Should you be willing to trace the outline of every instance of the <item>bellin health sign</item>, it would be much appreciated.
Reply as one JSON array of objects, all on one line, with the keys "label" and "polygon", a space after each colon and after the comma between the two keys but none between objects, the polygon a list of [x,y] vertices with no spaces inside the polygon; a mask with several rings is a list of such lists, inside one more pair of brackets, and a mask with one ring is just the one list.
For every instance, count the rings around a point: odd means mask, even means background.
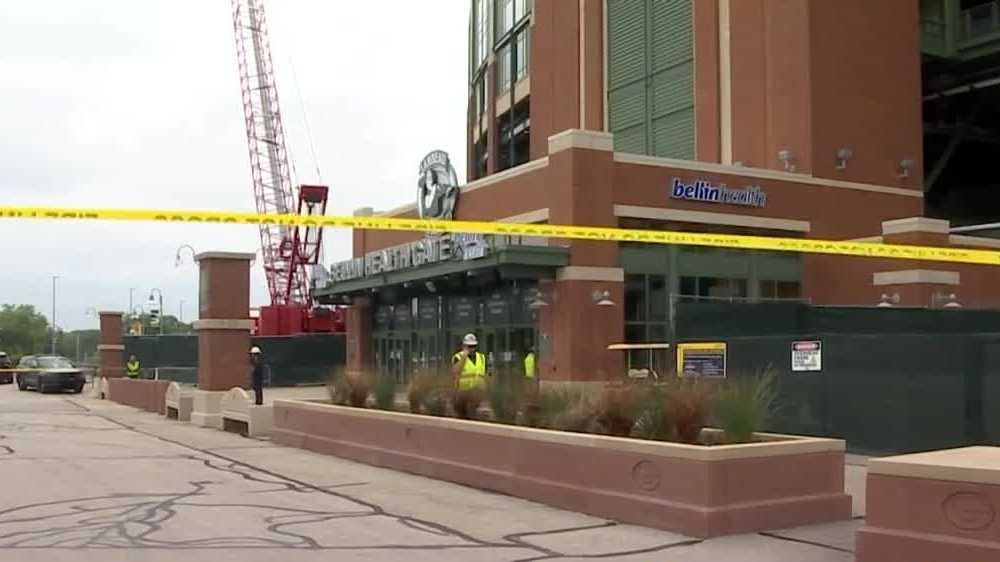
[{"label": "bellin health sign", "polygon": [[758,207],[765,207],[767,196],[759,187],[749,187],[742,189],[731,189],[722,184],[716,186],[707,181],[697,181],[692,184],[685,184],[680,179],[674,178],[670,197],[677,199],[713,203]]}]

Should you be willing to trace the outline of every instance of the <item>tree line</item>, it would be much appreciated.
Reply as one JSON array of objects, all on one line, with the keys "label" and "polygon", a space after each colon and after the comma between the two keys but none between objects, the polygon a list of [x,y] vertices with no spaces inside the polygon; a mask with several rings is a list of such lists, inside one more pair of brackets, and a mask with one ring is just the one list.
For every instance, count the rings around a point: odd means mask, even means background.
[{"label": "tree line", "polygon": [[[52,352],[52,333],[49,319],[30,305],[17,305],[5,304],[0,306],[0,351],[6,352],[15,361],[23,355],[46,353]],[[96,363],[97,348],[99,341],[99,329],[64,331],[57,328],[55,334],[56,354],[81,363]],[[160,318],[164,334],[190,334],[194,330],[190,324],[183,323],[173,316],[167,315]],[[149,315],[143,315],[134,319],[142,328],[145,334],[159,334],[159,327],[152,327]],[[133,324],[132,319],[125,319],[124,328],[127,334]]]}]

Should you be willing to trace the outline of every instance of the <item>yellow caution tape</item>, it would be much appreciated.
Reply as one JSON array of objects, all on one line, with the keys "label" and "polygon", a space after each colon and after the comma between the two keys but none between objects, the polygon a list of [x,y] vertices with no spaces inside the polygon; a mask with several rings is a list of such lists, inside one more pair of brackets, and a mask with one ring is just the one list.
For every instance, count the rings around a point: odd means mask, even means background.
[{"label": "yellow caution tape", "polygon": [[260,214],[204,211],[0,207],[0,219],[84,220],[105,221],[142,221],[149,222],[303,226],[424,232],[443,232],[567,239],[713,247],[734,249],[791,252],[957,263],[1000,265],[1000,252],[984,250],[791,238],[700,233],[546,224],[522,224],[475,221],[455,221],[378,217],[346,217],[338,216],[312,217],[286,214],[264,215]]}]

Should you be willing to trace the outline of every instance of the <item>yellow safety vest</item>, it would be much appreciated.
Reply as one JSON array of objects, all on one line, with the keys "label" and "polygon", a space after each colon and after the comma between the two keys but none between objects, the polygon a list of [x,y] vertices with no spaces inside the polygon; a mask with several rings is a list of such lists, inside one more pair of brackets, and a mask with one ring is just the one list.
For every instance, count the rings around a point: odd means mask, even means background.
[{"label": "yellow safety vest", "polygon": [[126,366],[127,372],[128,377],[139,377],[141,368],[139,361],[135,362],[127,362]]},{"label": "yellow safety vest", "polygon": [[[459,390],[467,390],[485,387],[486,365],[486,358],[484,354],[480,352],[476,352],[476,360],[474,364],[467,356],[459,378]],[[457,353],[453,356],[453,360],[460,360],[461,353]]]},{"label": "yellow safety vest", "polygon": [[529,352],[524,359],[524,373],[526,378],[534,378],[536,374],[536,358],[534,353]]}]

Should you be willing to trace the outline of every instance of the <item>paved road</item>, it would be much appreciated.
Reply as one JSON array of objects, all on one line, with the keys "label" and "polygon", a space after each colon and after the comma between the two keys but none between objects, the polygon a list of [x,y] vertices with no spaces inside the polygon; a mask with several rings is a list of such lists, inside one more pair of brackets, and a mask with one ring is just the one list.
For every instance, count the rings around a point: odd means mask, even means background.
[{"label": "paved road", "polygon": [[323,456],[170,421],[122,406],[86,398],[18,392],[12,385],[0,387],[0,561],[32,562],[36,561],[139,562],[191,560],[299,562],[316,560],[435,561],[617,560],[639,562],[777,561],[846,562],[853,560],[853,533],[860,521],[791,530],[767,536],[751,535],[704,541],[548,508],[529,502]]}]

